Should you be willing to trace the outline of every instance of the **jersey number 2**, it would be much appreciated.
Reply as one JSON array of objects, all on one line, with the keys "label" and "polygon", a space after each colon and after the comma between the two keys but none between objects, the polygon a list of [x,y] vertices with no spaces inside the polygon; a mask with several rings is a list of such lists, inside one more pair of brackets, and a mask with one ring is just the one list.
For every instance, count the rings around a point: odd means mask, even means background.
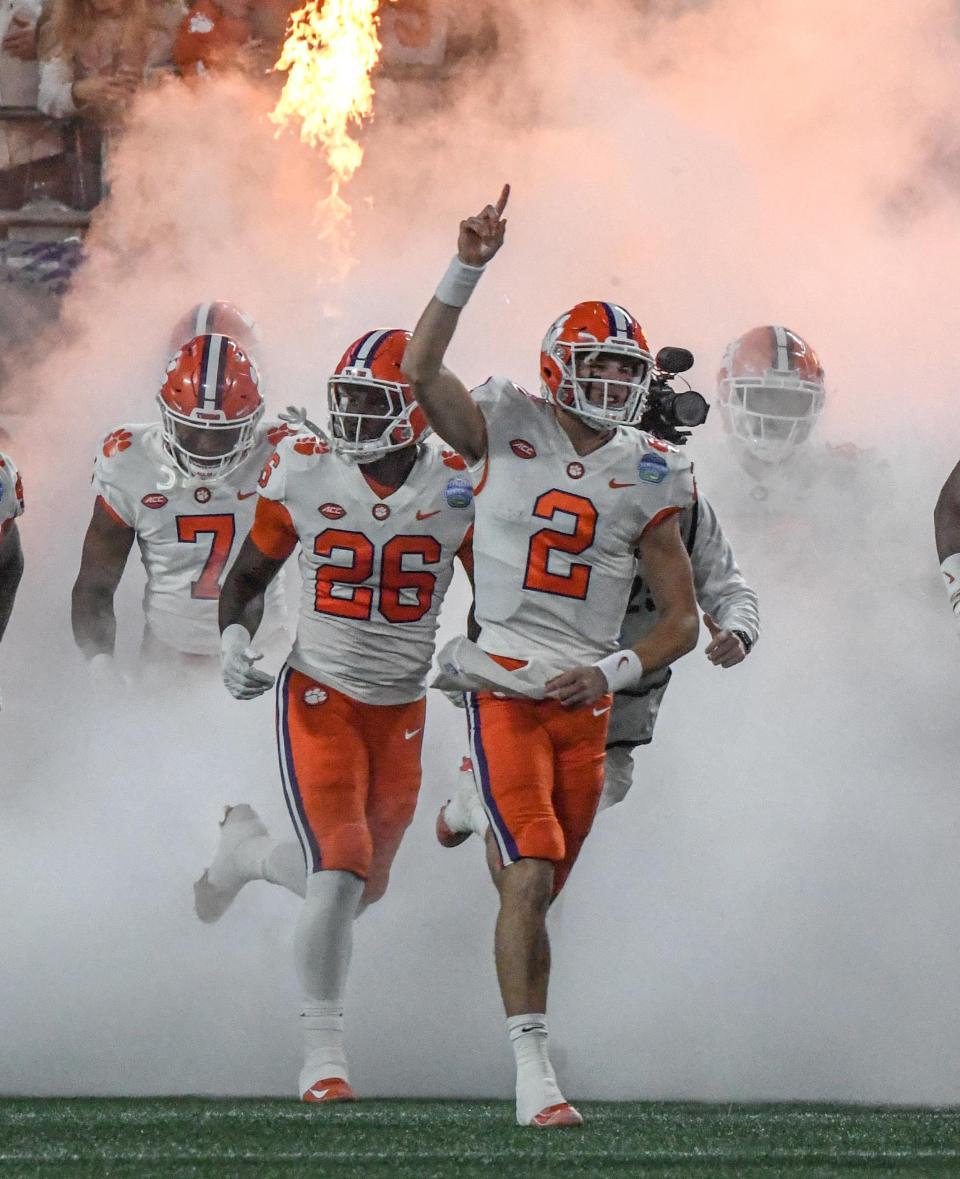
[{"label": "jersey number 2", "polygon": [[544,528],[533,534],[529,544],[527,566],[523,584],[525,589],[582,600],[587,597],[591,568],[588,564],[572,562],[567,573],[552,572],[549,567],[550,556],[553,551],[575,555],[584,552],[594,541],[597,519],[597,509],[589,499],[564,491],[554,489],[540,495],[535,502],[532,514],[536,517],[552,521],[558,513],[572,517],[575,525],[573,532],[562,532],[556,529]]},{"label": "jersey number 2", "polygon": [[199,578],[191,584],[191,599],[218,600],[220,593],[220,579],[232,548],[235,532],[235,522],[234,515],[219,515],[177,516],[177,536],[181,542],[196,543],[200,536],[208,535],[212,536],[211,548]]}]

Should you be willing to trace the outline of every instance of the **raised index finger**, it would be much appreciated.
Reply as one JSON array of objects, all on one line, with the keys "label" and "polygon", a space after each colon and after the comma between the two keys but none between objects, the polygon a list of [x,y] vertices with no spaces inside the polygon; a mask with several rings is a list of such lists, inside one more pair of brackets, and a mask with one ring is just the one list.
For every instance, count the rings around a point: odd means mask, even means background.
[{"label": "raised index finger", "polygon": [[497,202],[495,208],[498,218],[501,217],[507,205],[510,193],[510,185],[505,183]]}]

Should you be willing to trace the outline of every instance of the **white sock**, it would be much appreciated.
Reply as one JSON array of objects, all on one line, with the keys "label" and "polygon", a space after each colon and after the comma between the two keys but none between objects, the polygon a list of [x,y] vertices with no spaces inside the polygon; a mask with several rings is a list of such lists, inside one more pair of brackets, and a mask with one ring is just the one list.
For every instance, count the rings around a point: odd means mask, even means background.
[{"label": "white sock", "polygon": [[471,831],[482,839],[488,827],[488,820],[475,781],[469,759],[465,759],[466,770],[462,768],[458,773],[456,787],[452,797],[446,805],[444,811],[445,820],[452,830],[460,832]]},{"label": "white sock", "polygon": [[265,859],[275,845],[275,841],[268,833],[244,839],[236,845],[221,877],[216,861],[209,870],[209,881],[217,887],[224,887],[235,882],[237,877],[246,882],[265,878],[263,867]]},{"label": "white sock", "polygon": [[506,1021],[508,1033],[514,1053],[517,1071],[516,1090],[516,1113],[518,1125],[528,1125],[536,1115],[546,1108],[563,1103],[565,1099],[560,1091],[548,1053],[548,1029],[545,1014],[534,1013],[508,1017]]},{"label": "white sock", "polygon": [[303,853],[299,844],[293,840],[273,844],[261,861],[261,873],[264,880],[282,886],[303,899],[306,895],[306,874]]},{"label": "white sock", "polygon": [[304,1036],[305,1062],[301,1077],[301,1092],[319,1080],[337,1076],[349,1081],[343,1042],[343,999],[352,948],[352,928],[364,882],[350,872],[336,870],[323,870],[310,876],[306,883],[306,898],[295,930],[294,951],[298,978],[307,997],[301,1018]]}]

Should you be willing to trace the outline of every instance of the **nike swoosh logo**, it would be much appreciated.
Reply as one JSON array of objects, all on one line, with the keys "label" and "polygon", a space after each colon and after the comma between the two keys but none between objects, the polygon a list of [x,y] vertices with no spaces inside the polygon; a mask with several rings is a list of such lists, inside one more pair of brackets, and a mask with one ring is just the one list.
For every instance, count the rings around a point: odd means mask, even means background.
[{"label": "nike swoosh logo", "polygon": [[312,1088],[308,1092],[317,1100],[321,1102],[329,1091],[328,1089],[319,1090]]},{"label": "nike swoosh logo", "polygon": [[607,706],[607,707],[600,709],[593,708],[592,712],[594,717],[598,717],[603,715],[609,711],[611,706]]},{"label": "nike swoosh logo", "polygon": [[425,520],[437,515],[440,514],[440,510],[429,512],[422,512],[418,510],[416,513],[416,519],[419,521]]},{"label": "nike swoosh logo", "polygon": [[638,484],[631,482],[622,482],[611,478],[609,481],[609,487],[612,489],[617,489],[635,486]]},{"label": "nike swoosh logo", "polygon": [[411,731],[405,730],[404,734],[405,740],[412,740],[415,736],[421,732],[421,728],[418,728]]},{"label": "nike swoosh logo", "polygon": [[535,1025],[525,1025],[521,1027],[521,1033],[524,1034],[537,1030],[545,1030],[545,1025],[541,1024],[537,1024]]},{"label": "nike swoosh logo", "polygon": [[237,499],[242,501],[251,497],[257,494],[256,490],[244,493],[245,492],[237,491]]}]

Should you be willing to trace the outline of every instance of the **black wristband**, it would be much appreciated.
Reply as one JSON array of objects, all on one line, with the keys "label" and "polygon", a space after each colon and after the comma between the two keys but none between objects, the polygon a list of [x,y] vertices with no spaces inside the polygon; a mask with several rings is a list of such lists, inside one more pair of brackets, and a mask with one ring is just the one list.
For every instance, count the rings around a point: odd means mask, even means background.
[{"label": "black wristband", "polygon": [[743,630],[734,630],[730,632],[739,639],[745,648],[745,653],[749,654],[753,645],[753,641]]}]

